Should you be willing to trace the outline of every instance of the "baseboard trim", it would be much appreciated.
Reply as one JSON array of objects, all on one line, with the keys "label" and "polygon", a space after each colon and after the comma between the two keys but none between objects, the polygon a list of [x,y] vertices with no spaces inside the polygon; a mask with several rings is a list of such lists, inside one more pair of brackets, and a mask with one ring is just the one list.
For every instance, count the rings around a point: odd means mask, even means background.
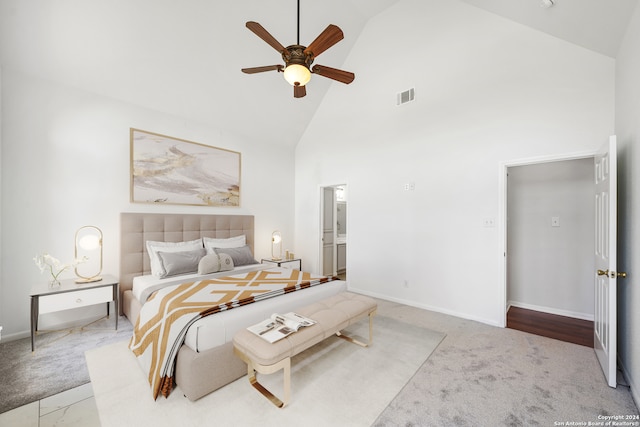
[{"label": "baseboard trim", "polygon": [[418,304],[414,301],[391,297],[384,295],[356,288],[352,286],[348,286],[349,291],[380,299],[418,308],[452,316],[468,320],[470,320],[496,327],[504,328],[505,326],[493,320],[471,316],[465,313],[457,312],[449,310],[443,309],[439,307],[423,304]]},{"label": "baseboard trim", "polygon": [[515,301],[508,301],[507,309],[512,306],[515,307],[537,311],[545,313],[557,315],[590,321],[594,321],[594,314],[575,312],[548,307],[543,306],[539,306]]},{"label": "baseboard trim", "polygon": [[[61,322],[48,324],[39,321],[39,329],[36,334],[41,334],[70,329],[81,328],[108,316],[105,314],[86,316],[78,319],[66,320]],[[31,333],[30,330],[9,334],[2,334],[2,340],[7,342],[30,337]],[[109,318],[113,319],[115,314],[111,313]],[[72,309],[76,311],[81,309]],[[119,321],[123,321],[120,318]]]},{"label": "baseboard trim", "polygon": [[638,389],[635,384],[632,377],[627,370],[619,354],[618,353],[617,362],[618,366],[625,380],[629,387],[632,398],[636,406],[640,408],[640,396],[638,393]]}]

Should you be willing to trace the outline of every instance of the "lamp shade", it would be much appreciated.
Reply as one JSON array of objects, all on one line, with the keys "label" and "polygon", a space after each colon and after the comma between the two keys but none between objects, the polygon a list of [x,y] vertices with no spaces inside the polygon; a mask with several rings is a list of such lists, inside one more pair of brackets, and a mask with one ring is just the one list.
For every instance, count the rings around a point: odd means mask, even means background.
[{"label": "lamp shade", "polygon": [[285,68],[284,73],[284,77],[291,85],[296,86],[303,86],[307,84],[310,80],[311,76],[311,72],[306,66],[299,64],[290,64]]},{"label": "lamp shade", "polygon": [[77,230],[75,237],[75,260],[83,260],[83,262],[75,266],[75,273],[78,278],[75,283],[88,283],[103,280],[100,276],[102,269],[102,239],[103,235],[100,229],[94,226],[84,226]]},{"label": "lamp shade", "polygon": [[90,251],[99,248],[100,244],[100,237],[97,235],[84,235],[78,242],[78,246],[82,249]]},{"label": "lamp shade", "polygon": [[280,232],[276,230],[272,234],[272,259],[275,260],[281,260],[282,258],[282,237]]}]

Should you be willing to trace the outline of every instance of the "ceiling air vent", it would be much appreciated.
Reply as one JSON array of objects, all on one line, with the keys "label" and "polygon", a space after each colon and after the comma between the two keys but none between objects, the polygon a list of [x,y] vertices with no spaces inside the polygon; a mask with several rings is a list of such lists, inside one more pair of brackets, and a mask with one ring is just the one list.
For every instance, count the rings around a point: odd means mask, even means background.
[{"label": "ceiling air vent", "polygon": [[401,105],[415,100],[415,90],[416,89],[412,88],[408,90],[397,94],[397,105]]}]

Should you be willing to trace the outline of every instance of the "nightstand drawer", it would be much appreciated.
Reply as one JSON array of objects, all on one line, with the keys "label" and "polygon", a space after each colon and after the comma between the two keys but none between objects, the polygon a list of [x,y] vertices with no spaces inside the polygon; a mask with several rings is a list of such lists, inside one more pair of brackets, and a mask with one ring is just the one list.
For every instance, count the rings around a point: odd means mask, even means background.
[{"label": "nightstand drawer", "polygon": [[54,294],[40,297],[39,302],[39,312],[40,314],[81,307],[113,301],[113,286],[106,286],[104,287]]}]

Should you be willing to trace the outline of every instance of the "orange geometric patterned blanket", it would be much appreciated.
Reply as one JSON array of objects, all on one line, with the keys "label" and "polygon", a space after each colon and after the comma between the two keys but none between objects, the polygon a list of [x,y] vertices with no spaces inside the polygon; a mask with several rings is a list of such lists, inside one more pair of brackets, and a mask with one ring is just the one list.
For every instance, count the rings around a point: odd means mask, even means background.
[{"label": "orange geometric patterned blanket", "polygon": [[310,287],[331,281],[333,278],[312,275],[305,272],[277,267],[272,269],[249,272],[226,277],[179,284],[156,291],[143,306],[135,326],[133,336],[129,345],[143,369],[147,373],[154,400],[162,393],[166,398],[173,388],[173,379],[174,363],[179,349],[183,343],[189,326],[203,317],[259,301]]}]

